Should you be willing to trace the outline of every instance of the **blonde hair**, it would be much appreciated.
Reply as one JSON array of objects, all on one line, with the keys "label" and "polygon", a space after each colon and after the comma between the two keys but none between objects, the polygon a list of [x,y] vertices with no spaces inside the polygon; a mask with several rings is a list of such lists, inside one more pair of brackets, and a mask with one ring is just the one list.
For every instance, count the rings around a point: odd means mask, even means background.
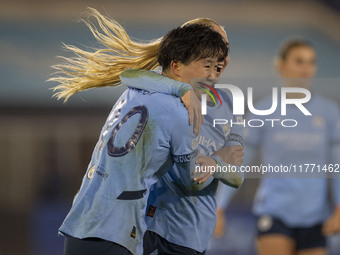
[{"label": "blonde hair", "polygon": [[[124,28],[116,21],[102,15],[96,10],[92,8],[88,8],[91,16],[93,16],[99,25],[100,31],[94,24],[87,20],[82,20],[90,30],[97,41],[103,45],[104,49],[98,49],[93,52],[83,50],[75,46],[63,44],[66,49],[72,52],[77,56],[71,58],[61,57],[66,62],[52,66],[57,70],[54,76],[47,81],[52,81],[60,83],[52,90],[57,93],[53,95],[59,99],[64,98],[65,103],[72,95],[78,92],[97,87],[116,86],[121,84],[120,75],[123,71],[129,68],[136,69],[152,70],[158,66],[157,57],[159,46],[162,38],[157,39],[149,43],[136,42],[131,40]],[[217,22],[206,18],[198,18],[184,23],[183,25],[195,23],[220,26]]]}]

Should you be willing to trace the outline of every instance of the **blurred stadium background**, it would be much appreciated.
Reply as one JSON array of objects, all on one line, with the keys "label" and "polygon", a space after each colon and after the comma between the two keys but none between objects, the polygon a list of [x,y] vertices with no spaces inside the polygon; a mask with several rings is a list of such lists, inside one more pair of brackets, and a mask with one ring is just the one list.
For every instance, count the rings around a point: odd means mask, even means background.
[{"label": "blurred stadium background", "polygon": [[[182,1],[128,0],[124,1],[108,0],[39,1],[35,0],[0,0],[0,160],[1,164],[0,193],[0,255],[24,254],[31,255],[57,255],[63,252],[63,238],[57,238],[57,230],[70,207],[74,195],[78,189],[103,123],[122,88],[112,88],[98,89],[76,95],[66,104],[51,98],[53,84],[45,82],[53,71],[50,66],[59,62],[56,55],[69,55],[61,49],[61,42],[78,46],[86,45],[93,47],[98,46],[83,23],[77,21],[88,6],[96,8],[101,12],[118,20],[133,38],[141,40],[150,40],[160,37],[172,28],[181,24],[190,19],[203,16],[214,19],[224,26],[228,34],[231,47],[231,61],[224,75],[225,79],[251,78],[272,78],[276,76],[273,66],[273,59],[282,40],[292,36],[301,36],[313,42],[318,52],[319,78],[340,78],[340,4],[338,0],[318,1],[282,1],[238,0]],[[257,180],[247,180],[233,199],[227,212],[228,230],[227,236],[211,241],[211,255],[219,254],[248,255],[255,254],[253,240],[255,232],[255,221],[250,211],[252,200],[257,184]],[[335,237],[330,240],[332,255],[340,254],[340,237]],[[340,93],[334,96],[340,103]]]}]

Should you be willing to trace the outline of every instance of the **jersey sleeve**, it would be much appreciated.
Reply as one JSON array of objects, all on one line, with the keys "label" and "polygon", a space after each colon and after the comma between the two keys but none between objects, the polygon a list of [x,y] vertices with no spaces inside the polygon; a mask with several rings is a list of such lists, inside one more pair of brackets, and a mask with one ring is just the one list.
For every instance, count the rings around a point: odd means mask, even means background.
[{"label": "jersey sleeve", "polygon": [[244,128],[244,120],[243,116],[239,115],[233,116],[233,121],[230,134],[228,136],[226,140],[225,145],[224,147],[240,145],[243,146]]},{"label": "jersey sleeve", "polygon": [[[154,92],[162,93],[179,97],[183,97],[185,93],[193,89],[189,84],[174,80],[164,76],[156,72],[150,71],[141,70],[127,69],[122,73],[120,77],[122,81],[126,85],[131,88],[135,88],[149,91]],[[138,77],[138,83],[133,81]]]},{"label": "jersey sleeve", "polygon": [[207,181],[201,184],[194,180],[194,172],[196,168],[197,164],[195,162],[198,156],[198,151],[197,147],[194,142],[195,138],[191,125],[190,127],[188,121],[181,116],[173,128],[173,131],[171,137],[170,144],[172,157],[181,179],[187,189],[193,191],[197,191],[201,190],[206,187],[212,182],[214,178],[210,177]]},{"label": "jersey sleeve", "polygon": [[[224,147],[240,145],[243,146],[244,126],[244,121],[243,115],[232,115],[232,119],[230,125],[231,126],[229,135],[226,138],[224,145]],[[224,103],[223,102],[226,112],[228,112],[228,110],[232,109],[233,105],[233,100],[232,96],[223,90],[219,89],[217,89],[218,92],[222,98]],[[226,116],[219,116],[222,118],[226,118]]]}]

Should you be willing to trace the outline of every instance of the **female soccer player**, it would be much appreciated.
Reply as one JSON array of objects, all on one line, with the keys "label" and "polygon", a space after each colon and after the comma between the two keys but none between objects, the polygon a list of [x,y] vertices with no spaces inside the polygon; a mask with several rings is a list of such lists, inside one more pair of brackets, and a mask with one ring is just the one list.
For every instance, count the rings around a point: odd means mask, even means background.
[{"label": "female soccer player", "polygon": [[[144,255],[152,254],[156,251],[160,254],[204,254],[206,250],[214,228],[216,219],[215,211],[216,207],[215,200],[215,194],[218,182],[215,179],[208,187],[201,191],[191,191],[184,188],[185,186],[181,177],[181,172],[174,166],[161,180],[151,187],[146,218],[148,229],[144,237]],[[241,165],[243,153],[242,146],[242,129],[228,126],[228,125],[223,126],[222,130],[213,128],[212,122],[212,118],[220,118],[235,119],[236,117],[232,115],[232,110],[230,106],[232,102],[230,97],[222,91],[218,90],[218,92],[221,96],[222,104],[215,107],[209,105],[208,109],[210,113],[204,120],[199,136],[195,139],[199,153],[209,156],[214,154],[215,159],[234,165]],[[227,36],[224,30],[214,21],[206,19],[200,19],[189,22],[203,22],[223,34],[227,42]],[[169,91],[179,94],[173,84],[168,84],[168,87],[162,87],[152,88],[152,90],[165,93]],[[229,61],[229,54],[224,63],[220,63],[224,68],[216,68],[216,75],[209,78],[216,82]],[[214,63],[206,61],[205,68],[208,70],[214,68]],[[231,183],[229,178],[229,183],[224,183],[235,188],[239,187],[241,183]],[[200,87],[193,85],[196,93],[201,94]],[[209,179],[209,174],[205,177]]]},{"label": "female soccer player", "polygon": [[[186,254],[191,255],[205,254],[216,223],[216,208],[215,195],[218,183],[216,178],[204,189],[200,191],[192,191],[186,189],[181,177],[181,172],[175,166],[167,173],[155,184],[151,187],[149,196],[146,220],[148,229],[144,238],[144,255],[151,254],[156,251],[160,254]],[[226,156],[225,150],[232,146],[241,147],[242,143],[242,129],[231,128],[227,125],[217,128],[213,127],[212,119],[222,117],[235,120],[232,114],[232,109],[228,106],[231,101],[229,97],[221,91],[217,90],[221,97],[222,105],[214,106],[208,106],[208,111],[213,113],[206,116],[199,135],[195,140],[196,145],[199,153],[206,156],[210,156],[218,161],[222,161],[215,153]],[[242,161],[242,150],[240,149],[240,155],[230,160],[223,159],[224,162],[234,165],[240,165]],[[231,182],[231,177],[228,182],[223,183],[234,188],[239,188],[242,182]]]},{"label": "female soccer player", "polygon": [[[59,230],[62,234],[66,235],[65,248],[65,254],[105,254],[139,254],[145,227],[144,218],[146,202],[149,187],[172,166],[171,154],[178,157],[187,155],[191,153],[191,138],[184,108],[176,98],[165,94],[155,93],[146,93],[133,89],[128,89],[120,98],[114,106],[103,128],[81,187],[75,198],[71,209]],[[159,63],[164,69],[163,76],[152,72],[133,70],[128,70],[121,74],[121,79],[124,83],[132,85],[136,83],[151,83],[163,86],[171,82],[186,81],[196,78],[207,78],[216,71],[212,69],[206,70],[203,66],[203,60],[207,57],[221,62],[226,58],[227,50],[226,44],[221,35],[205,25],[193,24],[174,29],[163,39],[159,49],[158,58]],[[67,99],[70,95],[91,87],[101,86],[101,82],[107,78],[107,73],[96,76],[94,72],[90,72],[83,83],[71,78],[60,77],[54,78],[62,83],[56,88],[61,90],[58,95]],[[199,189],[200,183],[193,181],[189,174],[188,165],[181,162],[176,162],[181,170],[188,173],[181,176],[188,179],[185,183]],[[69,61],[79,66],[78,72],[81,66],[79,59]],[[197,71],[193,72],[193,66]],[[75,74],[70,72],[71,76]]]},{"label": "female soccer player", "polygon": [[[265,127],[261,128],[248,128],[245,138],[245,157],[244,164],[249,166],[256,152],[256,148],[261,148],[262,164],[280,165],[291,164],[301,165],[314,163],[323,166],[330,163],[339,163],[340,149],[340,118],[338,106],[333,102],[314,93],[310,86],[310,81],[315,75],[317,67],[315,50],[309,42],[302,40],[290,40],[282,47],[277,62],[277,69],[286,86],[296,87],[301,84],[312,92],[312,97],[306,106],[313,116],[299,116],[299,110],[292,107],[287,108],[287,118],[296,118],[299,122],[299,126],[290,129]],[[335,202],[335,209],[331,212],[329,208],[329,202],[327,198],[327,178],[264,178],[261,182],[255,198],[253,211],[258,217],[258,235],[257,239],[258,251],[260,255],[326,255],[326,237],[340,232],[340,180],[337,176],[332,179],[332,189]],[[269,109],[272,99],[265,99],[257,105],[256,109]],[[281,117],[277,112],[265,118],[277,119]],[[299,94],[291,94],[289,98],[298,98]],[[262,117],[250,114],[249,119]]]}]

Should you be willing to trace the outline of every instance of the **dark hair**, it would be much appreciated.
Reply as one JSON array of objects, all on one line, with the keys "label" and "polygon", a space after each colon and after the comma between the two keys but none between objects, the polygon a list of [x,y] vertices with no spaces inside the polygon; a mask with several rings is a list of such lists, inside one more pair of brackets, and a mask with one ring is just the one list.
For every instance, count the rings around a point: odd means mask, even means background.
[{"label": "dark hair", "polygon": [[179,61],[185,64],[187,64],[195,60],[199,60],[205,58],[217,58],[219,62],[224,60],[228,54],[227,43],[219,33],[214,30],[209,26],[201,24],[189,24],[184,26],[173,29],[164,36],[161,42],[157,57],[159,64],[163,67],[163,71],[169,68],[171,61]]},{"label": "dark hair", "polygon": [[314,48],[312,44],[308,41],[301,39],[291,39],[288,41],[284,42],[279,52],[279,58],[282,60],[286,60],[286,59],[288,55],[291,51],[292,49],[300,47],[309,47],[313,49]]}]

